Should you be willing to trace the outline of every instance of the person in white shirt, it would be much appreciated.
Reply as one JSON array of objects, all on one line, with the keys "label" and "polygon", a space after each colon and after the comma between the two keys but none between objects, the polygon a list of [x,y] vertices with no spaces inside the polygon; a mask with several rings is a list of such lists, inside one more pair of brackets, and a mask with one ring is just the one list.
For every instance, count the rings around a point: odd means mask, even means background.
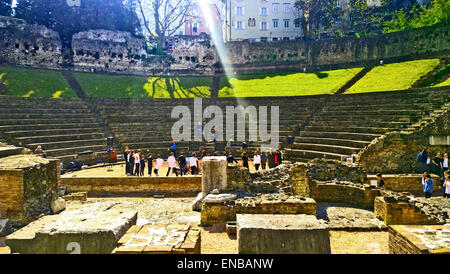
[{"label": "person in white shirt", "polygon": [[154,174],[157,176],[159,176],[158,172],[159,170],[159,168],[160,170],[162,166],[164,161],[163,160],[160,156],[161,155],[157,155],[156,164],[154,171]]},{"label": "person in white shirt", "polygon": [[256,171],[258,171],[261,164],[261,155],[259,155],[256,151],[253,158],[253,163]]},{"label": "person in white shirt", "polygon": [[174,152],[171,152],[171,154],[167,160],[168,164],[169,164],[168,169],[166,176],[167,177],[168,177],[171,170],[176,174],[177,177],[178,175],[176,169],[176,161],[177,163],[175,156],[174,157]]},{"label": "person in white shirt", "polygon": [[450,198],[450,176],[448,172],[445,173],[446,177],[445,175],[445,180],[443,185],[444,189],[444,197],[446,198]]},{"label": "person in white shirt", "polygon": [[140,176],[140,169],[141,151],[139,150],[138,152],[133,155],[135,164],[135,170],[134,175],[136,176]]},{"label": "person in white shirt", "polygon": [[448,154],[446,153],[444,154],[443,163],[443,170],[446,171],[449,169],[449,163]]},{"label": "person in white shirt", "polygon": [[198,161],[196,157],[196,154],[194,153],[191,154],[193,155],[189,158],[189,162],[191,173],[191,175],[196,175],[198,171]]}]

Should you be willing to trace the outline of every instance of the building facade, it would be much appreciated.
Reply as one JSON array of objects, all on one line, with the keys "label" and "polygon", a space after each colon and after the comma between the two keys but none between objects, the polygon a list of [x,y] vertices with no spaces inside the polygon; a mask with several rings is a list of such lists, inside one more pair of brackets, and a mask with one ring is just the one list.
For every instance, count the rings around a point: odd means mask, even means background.
[{"label": "building facade", "polygon": [[299,12],[294,8],[295,0],[224,0],[224,13],[223,32],[225,41],[239,41],[247,39],[251,41],[260,42],[270,41],[289,40],[300,39],[303,35],[300,24],[295,22],[299,16]]},{"label": "building facade", "polygon": [[222,37],[222,17],[221,13],[223,10],[223,3],[218,0],[202,0],[207,2],[208,10],[209,15],[212,22],[208,22],[202,10],[198,1],[193,5],[191,14],[188,16],[186,18],[184,26],[184,35],[192,36],[196,36],[202,34],[200,33],[205,33],[210,35],[212,31],[217,32],[219,37]]}]

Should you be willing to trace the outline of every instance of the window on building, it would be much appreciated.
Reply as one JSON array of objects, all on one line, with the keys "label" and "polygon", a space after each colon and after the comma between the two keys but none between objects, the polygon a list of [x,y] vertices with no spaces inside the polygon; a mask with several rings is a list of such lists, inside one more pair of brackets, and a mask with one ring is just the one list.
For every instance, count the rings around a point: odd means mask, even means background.
[{"label": "window on building", "polygon": [[341,0],[337,0],[336,3],[336,7],[339,7],[337,8],[341,7]]},{"label": "window on building", "polygon": [[263,42],[267,42],[268,38],[266,37],[260,37],[260,41]]},{"label": "window on building", "polygon": [[274,29],[278,29],[279,27],[279,20],[278,19],[274,19],[273,22],[273,27]]},{"label": "window on building", "polygon": [[237,21],[236,24],[236,28],[239,29],[243,29],[243,22],[241,21]]},{"label": "window on building", "polygon": [[251,27],[255,27],[256,26],[256,22],[255,18],[249,18],[248,22],[248,26]]},{"label": "window on building", "polygon": [[261,30],[267,30],[267,22],[261,22]]},{"label": "window on building", "polygon": [[243,15],[244,14],[244,10],[243,7],[237,7],[236,10],[236,14],[239,15]]},{"label": "window on building", "polygon": [[290,29],[290,20],[284,20],[284,28],[288,29],[289,27]]},{"label": "window on building", "polygon": [[291,39],[289,37],[285,37],[284,36],[283,40],[287,41]]},{"label": "window on building", "polygon": [[263,7],[264,8],[260,8],[260,15],[267,15],[268,13],[267,8]]},{"label": "window on building", "polygon": [[272,5],[272,9],[274,13],[276,13],[280,12],[280,4],[278,3],[273,3]]},{"label": "window on building", "polygon": [[278,37],[274,37],[273,36],[272,41],[278,41]]},{"label": "window on building", "polygon": [[298,29],[299,27],[300,29],[300,23],[298,22],[294,22],[294,28]]},{"label": "window on building", "polygon": [[198,24],[199,23],[195,22],[193,24],[193,31],[195,34],[198,30]]},{"label": "window on building", "polygon": [[291,11],[291,4],[289,3],[284,3],[283,5],[283,9],[285,13],[287,13]]}]

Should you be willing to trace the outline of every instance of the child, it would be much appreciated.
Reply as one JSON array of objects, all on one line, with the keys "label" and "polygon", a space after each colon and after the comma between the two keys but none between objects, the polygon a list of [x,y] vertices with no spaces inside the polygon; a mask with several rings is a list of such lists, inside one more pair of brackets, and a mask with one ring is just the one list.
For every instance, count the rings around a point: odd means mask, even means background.
[{"label": "child", "polygon": [[425,176],[424,189],[425,198],[429,199],[429,197],[430,199],[433,191],[433,180],[432,180],[430,175],[428,174]]},{"label": "child", "polygon": [[444,197],[446,198],[450,198],[450,176],[447,172],[446,176],[445,181],[443,185],[444,189]]},{"label": "child", "polygon": [[161,159],[160,155],[157,155],[156,164],[154,171],[154,173],[156,176],[160,176],[159,175],[158,173],[159,169],[161,169],[162,166],[164,161],[162,160],[164,159]]},{"label": "child", "polygon": [[244,151],[241,156],[242,160],[242,163],[243,167],[247,168],[248,170],[249,168],[249,158]]}]

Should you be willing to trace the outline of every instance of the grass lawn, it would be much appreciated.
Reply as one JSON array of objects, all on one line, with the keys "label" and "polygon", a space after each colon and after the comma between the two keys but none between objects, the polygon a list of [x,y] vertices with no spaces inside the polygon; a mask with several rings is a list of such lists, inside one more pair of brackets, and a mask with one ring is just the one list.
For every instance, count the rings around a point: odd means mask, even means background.
[{"label": "grass lawn", "polygon": [[450,78],[447,78],[446,80],[438,84],[434,85],[434,87],[438,87],[449,86],[450,84]]},{"label": "grass lawn", "polygon": [[121,75],[112,75],[84,73],[74,73],[75,77],[89,96],[105,98],[181,98],[206,97],[210,97],[210,88],[212,81],[211,77],[172,77],[168,78],[135,76]]},{"label": "grass lawn", "polygon": [[219,92],[219,97],[245,97],[268,96],[296,96],[305,95],[328,94],[334,93],[348,81],[354,77],[363,68],[355,68],[351,69],[346,69],[312,73],[293,73],[271,74],[258,74],[234,76],[229,81],[224,77],[222,78],[221,89]]},{"label": "grass lawn", "polygon": [[369,72],[365,76],[349,89],[346,93],[357,93],[381,91],[402,90],[410,88],[415,82],[439,65],[439,59],[427,59],[423,60],[418,60],[406,62],[389,64],[375,67]]},{"label": "grass lawn", "polygon": [[69,85],[63,76],[57,71],[34,69],[12,67],[6,66],[0,66],[0,80],[6,87],[10,96],[24,97],[65,98],[75,98],[76,94],[70,89]]}]

